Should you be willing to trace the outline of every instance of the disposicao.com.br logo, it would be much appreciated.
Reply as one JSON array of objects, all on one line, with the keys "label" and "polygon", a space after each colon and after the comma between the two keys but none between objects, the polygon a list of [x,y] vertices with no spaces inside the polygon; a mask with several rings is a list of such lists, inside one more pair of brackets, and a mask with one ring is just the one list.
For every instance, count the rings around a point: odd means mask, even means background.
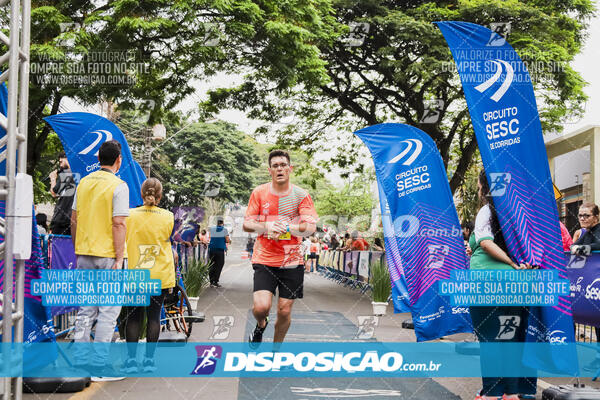
[{"label": "disposicao.com.br logo", "polygon": [[224,372],[274,372],[286,369],[304,373],[309,372],[345,372],[349,373],[360,372],[393,372],[438,371],[442,363],[431,362],[427,363],[404,363],[403,356],[396,352],[387,352],[380,355],[377,351],[369,351],[365,352],[322,352],[318,353],[304,352],[298,354],[286,352],[260,352],[256,353],[230,352],[225,355]]}]

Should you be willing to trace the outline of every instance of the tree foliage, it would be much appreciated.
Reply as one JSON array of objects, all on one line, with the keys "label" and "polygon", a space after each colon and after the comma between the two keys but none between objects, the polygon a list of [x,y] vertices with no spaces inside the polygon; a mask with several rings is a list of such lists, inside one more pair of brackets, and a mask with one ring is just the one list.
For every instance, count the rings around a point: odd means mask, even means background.
[{"label": "tree foliage", "polygon": [[[31,174],[39,164],[51,130],[41,119],[46,116],[66,111],[60,102],[66,96],[88,105],[108,101],[125,108],[133,106],[137,98],[152,104],[149,125],[163,120],[165,114],[194,91],[192,82],[238,66],[238,59],[245,59],[245,67],[255,67],[262,77],[276,86],[289,86],[301,81],[321,81],[325,79],[324,60],[320,59],[318,49],[313,43],[319,32],[329,29],[330,24],[323,17],[329,15],[331,6],[328,0],[295,1],[207,0],[119,0],[111,1],[33,0],[31,17],[31,74],[28,134],[28,169]],[[107,79],[125,61],[128,65],[125,75],[133,78],[130,82],[111,84]],[[59,79],[75,75],[92,76],[94,81],[69,81]],[[9,27],[8,13],[4,9],[0,13],[1,26]],[[81,73],[73,72],[82,66],[86,69]],[[276,83],[282,75],[286,77],[282,83]],[[52,74],[57,79],[48,79]]]},{"label": "tree foliage", "polygon": [[254,184],[251,173],[258,165],[258,160],[250,138],[236,129],[234,125],[222,122],[212,123],[194,123],[186,126],[177,134],[172,136],[153,153],[153,172],[163,183],[166,200],[163,204],[167,207],[200,205],[205,197],[233,202],[238,201],[247,202]]},{"label": "tree foliage", "polygon": [[373,171],[369,171],[355,176],[354,179],[348,181],[341,189],[336,187],[331,186],[319,192],[315,205],[316,210],[321,219],[320,222],[325,225],[334,226],[337,231],[342,231],[349,227],[363,231],[369,227],[371,222],[371,211],[376,204],[372,196],[371,184],[374,180]]},{"label": "tree foliage", "polygon": [[[456,190],[463,181],[477,147],[461,87],[450,52],[434,21],[461,20],[488,26],[493,22],[511,22],[509,41],[520,55],[531,67],[542,123],[544,131],[561,130],[561,122],[567,115],[580,113],[585,97],[583,80],[569,65],[580,50],[586,36],[588,22],[595,9],[590,0],[530,1],[506,0],[393,1],[372,0],[332,0],[332,11],[321,18],[336,17],[332,29],[337,35],[337,41],[323,31],[317,43],[328,79],[286,80],[288,70],[281,70],[278,77],[269,76],[265,79],[257,72],[248,75],[245,81],[239,86],[214,90],[202,109],[209,112],[222,108],[234,107],[246,110],[254,117],[274,122],[293,112],[299,122],[278,129],[278,142],[314,153],[330,140],[332,132],[346,132],[348,140],[325,165],[348,167],[355,162],[360,144],[349,132],[362,127],[388,121],[400,121],[420,128],[430,135],[437,145],[449,172],[451,189]],[[369,29],[361,46],[348,46],[348,32],[352,23],[367,23]],[[435,123],[422,123],[427,100],[442,99],[441,118]],[[457,162],[450,163],[453,146],[459,149]],[[274,80],[284,84],[273,85]]]}]

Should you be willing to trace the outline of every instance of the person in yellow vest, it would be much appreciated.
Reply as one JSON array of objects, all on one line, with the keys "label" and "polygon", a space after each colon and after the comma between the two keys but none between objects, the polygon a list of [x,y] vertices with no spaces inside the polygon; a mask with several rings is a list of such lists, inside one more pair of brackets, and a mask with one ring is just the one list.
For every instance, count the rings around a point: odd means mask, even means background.
[{"label": "person in yellow vest", "polygon": [[[120,143],[111,139],[100,146],[98,154],[100,169],[81,179],[72,205],[71,226],[72,239],[74,243],[78,269],[120,269],[127,266],[125,237],[126,227],[125,219],[129,214],[129,189],[125,182],[115,175],[119,171],[122,160]],[[107,363],[109,351],[108,346],[112,340],[117,318],[122,306],[84,306],[79,309],[75,323],[74,332],[74,342],[90,342],[90,333],[93,323],[96,322],[94,343],[106,343],[102,345],[94,345],[91,359],[89,353],[89,347],[81,346],[74,355],[74,365],[87,369],[91,372],[93,381],[108,381],[124,379]]]},{"label": "person in yellow vest", "polygon": [[160,331],[160,316],[165,296],[172,291],[175,284],[175,269],[173,253],[170,240],[172,235],[174,224],[174,214],[157,206],[162,196],[162,185],[157,178],[149,178],[142,184],[141,193],[144,202],[143,206],[130,210],[130,215],[127,219],[127,246],[130,269],[150,269],[150,279],[160,279],[162,284],[162,294],[150,297],[150,306],[126,307],[125,337],[128,344],[128,357],[121,370],[127,374],[139,372],[136,357],[137,344],[142,329],[143,315],[147,314],[145,357],[142,364],[142,372],[152,372],[156,370],[153,358]]}]

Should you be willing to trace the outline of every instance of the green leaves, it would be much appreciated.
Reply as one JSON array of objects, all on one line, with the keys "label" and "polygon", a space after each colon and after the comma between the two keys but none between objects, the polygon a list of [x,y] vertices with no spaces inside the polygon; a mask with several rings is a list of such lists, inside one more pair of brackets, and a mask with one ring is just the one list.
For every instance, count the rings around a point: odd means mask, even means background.
[{"label": "green leaves", "polygon": [[[183,205],[199,205],[206,197],[233,202],[238,201],[246,202],[254,186],[252,172],[258,165],[259,161],[253,147],[247,140],[246,136],[229,123],[218,122],[213,124],[195,123],[185,126],[176,135],[167,137],[167,142],[153,152],[155,171],[163,183],[169,207]],[[172,131],[177,131],[173,126]]]}]

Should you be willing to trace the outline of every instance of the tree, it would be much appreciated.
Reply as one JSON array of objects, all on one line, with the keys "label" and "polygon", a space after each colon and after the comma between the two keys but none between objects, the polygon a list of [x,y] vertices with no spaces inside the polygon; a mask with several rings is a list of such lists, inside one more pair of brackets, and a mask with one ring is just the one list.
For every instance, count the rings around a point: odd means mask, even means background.
[{"label": "tree", "polygon": [[166,207],[200,205],[203,199],[207,197],[233,202],[238,201],[247,202],[254,184],[251,173],[258,164],[258,160],[249,137],[237,130],[234,125],[223,122],[211,123],[194,123],[184,127],[179,133],[171,137],[153,153],[154,172],[163,182],[166,201],[162,204]]},{"label": "tree", "polygon": [[337,231],[344,231],[348,225],[353,229],[364,231],[369,228],[371,220],[371,211],[375,205],[371,190],[371,183],[375,180],[373,170],[360,174],[344,185],[341,189],[330,185],[319,193],[315,202],[315,207],[317,212],[320,217],[320,223],[331,226],[332,224]]},{"label": "tree", "polygon": [[[251,116],[275,123],[292,112],[300,121],[277,130],[278,141],[312,154],[331,138],[331,132],[346,132],[348,140],[324,166],[338,165],[347,168],[354,163],[361,144],[348,133],[362,127],[388,121],[400,121],[421,128],[435,140],[450,176],[450,186],[454,192],[463,181],[477,147],[461,87],[450,52],[440,32],[432,21],[461,20],[488,26],[493,22],[511,22],[509,41],[524,60],[530,63],[544,131],[561,131],[561,122],[567,114],[580,113],[585,99],[583,79],[568,65],[580,50],[586,35],[587,23],[595,10],[590,0],[532,1],[502,0],[429,1],[331,0],[337,23],[332,28],[339,35],[334,43],[329,36],[318,42],[319,50],[326,64],[327,82],[321,79],[285,80],[287,71],[281,71],[280,78],[285,84],[273,85],[274,77],[262,80],[259,72],[248,75],[248,79],[237,87],[211,91],[209,100],[200,107],[207,111],[230,107],[247,110]],[[440,118],[435,123],[426,123],[422,118],[431,99],[439,105]],[[458,159],[450,164],[453,145],[458,148]],[[348,36],[351,25],[354,37]]]},{"label": "tree", "polygon": [[[62,98],[69,97],[88,105],[106,101],[131,109],[135,100],[144,100],[150,111],[148,125],[161,121],[165,114],[193,91],[192,80],[210,76],[221,70],[230,70],[238,66],[237,57],[246,59],[249,66],[262,65],[261,72],[265,78],[273,77],[273,82],[284,70],[287,83],[305,80],[322,80],[325,75],[317,47],[313,43],[316,37],[327,35],[330,24],[320,15],[327,15],[331,5],[328,0],[295,1],[207,0],[183,0],[175,2],[164,0],[149,0],[81,1],[52,0],[48,1],[32,1],[31,26],[31,69],[28,135],[28,172],[34,173],[47,146],[51,130],[41,119],[65,110],[61,103]],[[3,27],[9,27],[7,8],[0,11],[0,22]],[[0,51],[6,51],[6,47],[0,44]]]}]

